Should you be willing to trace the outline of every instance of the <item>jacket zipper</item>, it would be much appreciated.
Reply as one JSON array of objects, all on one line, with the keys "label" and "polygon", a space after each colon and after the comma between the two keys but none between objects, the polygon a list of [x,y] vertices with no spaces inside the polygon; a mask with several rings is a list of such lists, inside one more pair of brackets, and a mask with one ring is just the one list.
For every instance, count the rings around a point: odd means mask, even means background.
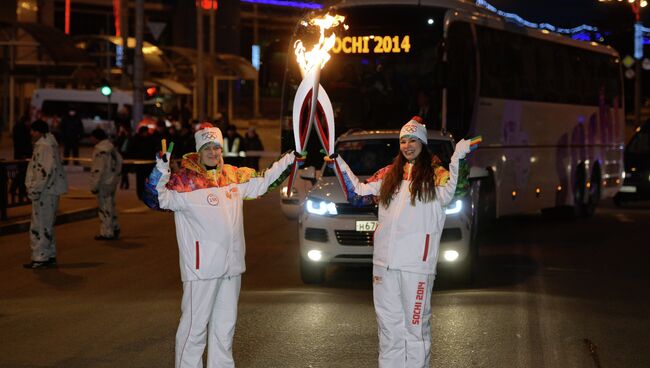
[{"label": "jacket zipper", "polygon": [[200,267],[200,253],[199,242],[197,239],[196,244],[196,253],[195,251],[196,257],[196,269],[198,270]]},{"label": "jacket zipper", "polygon": [[426,262],[427,260],[429,248],[429,244],[430,234],[426,234],[425,245],[424,247],[423,262]]}]

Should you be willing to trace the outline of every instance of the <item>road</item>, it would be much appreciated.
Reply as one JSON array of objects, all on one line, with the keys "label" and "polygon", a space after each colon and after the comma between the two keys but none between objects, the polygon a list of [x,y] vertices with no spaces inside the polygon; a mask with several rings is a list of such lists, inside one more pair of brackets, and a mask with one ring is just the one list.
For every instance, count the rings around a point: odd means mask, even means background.
[{"label": "road", "polygon": [[[439,275],[433,297],[433,367],[583,367],[587,368],[650,367],[650,317],[650,273],[647,262],[650,251],[646,228],[650,223],[650,206],[620,210],[606,203],[591,220],[548,219],[538,216],[522,216],[499,221],[487,236],[482,249],[479,282],[471,287],[456,287]],[[57,226],[60,267],[48,270],[25,270],[20,265],[28,260],[28,237],[27,233],[0,237],[0,367],[173,367],[174,337],[180,311],[181,286],[172,214],[149,211],[134,200],[120,204],[123,239],[116,242],[98,242],[91,239],[98,229],[97,219]],[[328,271],[328,280],[323,286],[304,286],[298,275],[297,225],[280,215],[277,193],[245,204],[248,271],[244,275],[234,347],[235,359],[239,367],[377,367],[377,330],[372,301],[370,267],[334,267]]]}]

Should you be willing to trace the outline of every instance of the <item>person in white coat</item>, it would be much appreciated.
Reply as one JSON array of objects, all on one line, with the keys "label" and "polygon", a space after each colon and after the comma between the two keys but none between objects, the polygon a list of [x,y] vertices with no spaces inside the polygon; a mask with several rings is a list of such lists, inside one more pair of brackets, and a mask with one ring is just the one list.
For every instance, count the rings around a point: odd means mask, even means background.
[{"label": "person in white coat", "polygon": [[98,214],[100,221],[100,231],[99,235],[95,236],[95,240],[115,240],[119,238],[120,232],[120,228],[117,215],[115,198],[117,187],[121,179],[122,164],[123,160],[121,155],[117,149],[109,139],[104,130],[97,128],[91,134],[95,144],[92,156],[91,175],[90,186],[91,192],[97,196],[98,206]]},{"label": "person in white coat", "polygon": [[379,331],[379,368],[421,368],[429,366],[431,347],[430,312],[430,301],[436,270],[439,244],[445,220],[445,208],[454,196],[458,179],[459,163],[470,151],[470,141],[460,140],[457,144],[447,171],[442,167],[438,158],[432,155],[427,146],[427,131],[419,117],[415,117],[404,125],[400,132],[400,151],[392,164],[380,170],[364,183],[360,182],[340,156],[326,157],[326,160],[336,160],[343,173],[347,189],[352,195],[377,196],[379,201],[378,226],[374,234],[373,275],[373,296]]},{"label": "person in white coat", "polygon": [[258,173],[249,168],[239,168],[222,163],[223,138],[220,129],[213,127],[198,130],[195,135],[197,153],[184,154],[180,171],[171,173],[169,167],[170,152],[156,158],[156,167],[150,176],[146,188],[145,201],[150,207],[171,210],[174,214],[180,258],[181,276],[183,283],[183,292],[180,321],[176,336],[175,367],[194,368],[203,366],[202,357],[207,342],[208,346],[207,367],[235,367],[232,355],[232,344],[237,314],[237,306],[241,282],[241,275],[245,270],[245,249],[243,219],[243,200],[257,198],[282,181],[295,157],[294,153],[286,154],[263,173]]},{"label": "person in white coat", "polygon": [[32,208],[30,232],[31,262],[22,266],[31,269],[38,269],[56,266],[57,249],[54,228],[59,201],[59,196],[67,192],[67,179],[61,163],[58,145],[53,135],[49,133],[49,127],[43,120],[36,120],[30,127],[30,133],[34,142],[34,148],[32,157],[27,169],[25,183],[29,199],[32,201]]}]

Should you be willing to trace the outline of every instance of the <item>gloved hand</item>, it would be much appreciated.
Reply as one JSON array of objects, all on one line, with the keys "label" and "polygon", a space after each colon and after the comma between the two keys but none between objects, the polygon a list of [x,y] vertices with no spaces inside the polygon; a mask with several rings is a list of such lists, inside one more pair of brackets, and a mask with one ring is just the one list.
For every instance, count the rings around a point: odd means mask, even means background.
[{"label": "gloved hand", "polygon": [[462,139],[456,143],[455,150],[452,156],[452,160],[456,159],[460,160],[465,158],[467,154],[471,151],[470,145],[470,141],[468,140]]},{"label": "gloved hand", "polygon": [[163,174],[169,174],[170,172],[170,160],[171,154],[170,152],[166,152],[162,155],[166,158],[167,159],[163,160],[162,156],[160,158],[157,154],[156,157],[156,169],[162,173]]}]

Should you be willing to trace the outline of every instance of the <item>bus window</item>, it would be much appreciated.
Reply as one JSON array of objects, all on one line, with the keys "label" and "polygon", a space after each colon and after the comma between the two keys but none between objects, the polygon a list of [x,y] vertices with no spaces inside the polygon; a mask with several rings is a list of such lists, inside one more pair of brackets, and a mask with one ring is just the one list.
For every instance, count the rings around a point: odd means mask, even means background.
[{"label": "bus window", "polygon": [[457,22],[450,25],[448,32],[447,58],[449,67],[447,89],[447,130],[451,132],[454,137],[459,138],[465,137],[470,132],[476,94],[476,56],[472,32],[469,23]]}]

